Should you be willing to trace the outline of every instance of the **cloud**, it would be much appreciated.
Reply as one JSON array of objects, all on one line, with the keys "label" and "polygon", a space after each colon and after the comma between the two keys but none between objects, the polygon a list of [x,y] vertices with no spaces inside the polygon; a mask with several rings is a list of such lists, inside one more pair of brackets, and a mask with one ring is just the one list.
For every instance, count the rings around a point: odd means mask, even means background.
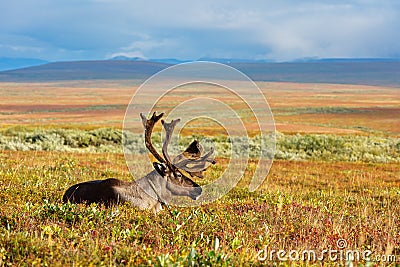
[{"label": "cloud", "polygon": [[[171,57],[183,59],[195,59],[206,56],[213,57],[260,58],[283,60],[312,56],[323,57],[383,57],[400,56],[400,37],[397,33],[400,23],[400,5],[398,1],[311,1],[253,1],[249,2],[224,0],[218,1],[205,0],[189,3],[175,0],[165,1],[95,0],[62,0],[58,1],[46,0],[31,1],[25,0],[1,1],[0,9],[4,11],[0,21],[0,57],[8,54],[30,56],[53,60],[106,58],[113,55],[138,55],[149,58]],[[26,47],[17,51],[11,47]]]}]

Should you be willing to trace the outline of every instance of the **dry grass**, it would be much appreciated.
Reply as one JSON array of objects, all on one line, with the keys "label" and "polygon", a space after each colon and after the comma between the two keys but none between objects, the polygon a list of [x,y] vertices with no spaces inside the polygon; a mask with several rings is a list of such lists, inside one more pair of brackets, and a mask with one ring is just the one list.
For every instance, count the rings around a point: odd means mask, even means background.
[{"label": "dry grass", "polygon": [[[345,239],[351,249],[371,249],[375,254],[400,254],[400,219],[399,215],[400,169],[398,164],[377,164],[275,161],[267,179],[256,193],[249,193],[246,188],[249,178],[248,173],[235,189],[216,202],[196,208],[172,208],[171,213],[164,211],[156,215],[127,206],[120,206],[109,209],[94,205],[90,206],[63,204],[59,202],[64,190],[73,183],[81,181],[106,177],[117,177],[126,180],[130,179],[123,156],[118,154],[89,154],[50,152],[4,152],[0,154],[2,180],[0,198],[3,204],[0,214],[0,260],[2,265],[48,265],[52,266],[69,265],[153,265],[162,266],[175,264],[179,266],[188,265],[192,262],[195,266],[210,265],[260,265],[256,254],[266,246],[273,249],[313,249],[317,251],[335,247],[339,238]],[[218,165],[208,172],[206,180],[212,180],[229,161],[218,158]],[[251,162],[249,168],[250,173],[255,165]]]}]

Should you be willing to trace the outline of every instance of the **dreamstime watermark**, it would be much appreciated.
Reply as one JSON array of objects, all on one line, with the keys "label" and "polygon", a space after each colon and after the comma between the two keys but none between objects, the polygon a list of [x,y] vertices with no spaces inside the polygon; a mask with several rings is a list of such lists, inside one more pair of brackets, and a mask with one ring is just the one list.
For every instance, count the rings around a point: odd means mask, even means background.
[{"label": "dreamstime watermark", "polygon": [[338,239],[336,243],[336,248],[332,248],[321,250],[310,249],[298,250],[287,250],[279,249],[281,250],[271,249],[267,246],[266,246],[257,253],[257,259],[262,262],[269,261],[267,262],[286,261],[309,261],[314,262],[318,261],[345,262],[357,262],[361,261],[370,262],[396,262],[398,258],[394,255],[376,255],[369,249],[364,250],[350,249],[345,239]]},{"label": "dreamstime watermark", "polygon": [[[148,161],[144,167],[138,156],[147,152],[143,140],[137,145],[138,136],[143,136],[144,130],[139,114],[142,113],[148,117],[154,112],[160,113],[165,112],[163,119],[168,122],[174,119],[181,119],[175,129],[173,137],[169,146],[169,153],[173,154],[172,158],[182,152],[172,150],[179,147],[180,138],[184,138],[181,132],[189,132],[198,138],[200,129],[218,133],[205,135],[200,141],[206,152],[213,148],[216,156],[230,157],[228,166],[221,175],[208,184],[202,185],[203,193],[197,201],[193,201],[187,198],[181,198],[172,204],[183,206],[196,206],[214,201],[229,192],[241,180],[248,165],[250,156],[257,163],[249,185],[249,190],[254,191],[262,184],[270,169],[275,153],[275,125],[272,113],[265,96],[254,82],[243,73],[227,65],[211,62],[192,62],[175,65],[165,69],[154,75],[139,86],[128,105],[124,119],[123,134],[124,153],[129,170],[134,177],[142,177],[153,168],[152,162]],[[227,145],[223,147],[216,147],[220,144],[213,137],[222,134]],[[157,130],[162,138],[161,130]],[[140,161],[142,166],[137,166]]]}]

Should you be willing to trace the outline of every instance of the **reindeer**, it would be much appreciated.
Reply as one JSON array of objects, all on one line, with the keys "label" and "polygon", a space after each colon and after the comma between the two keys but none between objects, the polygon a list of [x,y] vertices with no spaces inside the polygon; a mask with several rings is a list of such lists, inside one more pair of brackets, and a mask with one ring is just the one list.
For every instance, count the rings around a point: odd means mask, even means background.
[{"label": "reindeer", "polygon": [[63,202],[82,203],[103,203],[107,206],[121,203],[128,202],[142,210],[147,209],[151,209],[156,213],[162,210],[162,206],[166,204],[174,196],[187,196],[196,201],[202,195],[202,188],[187,176],[183,174],[181,170],[185,170],[191,177],[203,178],[203,173],[211,164],[215,164],[213,157],[213,147],[206,155],[202,156],[203,148],[195,139],[184,152],[180,154],[171,161],[167,149],[175,126],[181,119],[173,120],[169,123],[161,119],[161,122],[166,132],[166,136],[162,148],[163,158],[152,145],[151,137],[154,125],[159,121],[164,114],[156,115],[155,111],[151,118],[147,119],[143,114],[140,114],[145,131],[145,146],[158,162],[153,163],[154,170],[143,177],[135,181],[129,182],[113,178],[109,178],[104,180],[94,180],[76,184],[67,189],[63,197]]}]

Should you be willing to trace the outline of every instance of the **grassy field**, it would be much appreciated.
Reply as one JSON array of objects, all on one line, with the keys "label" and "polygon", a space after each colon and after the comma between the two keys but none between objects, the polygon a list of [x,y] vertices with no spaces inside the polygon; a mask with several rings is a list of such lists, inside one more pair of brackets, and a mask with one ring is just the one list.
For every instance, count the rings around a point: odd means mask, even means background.
[{"label": "grassy field", "polygon": [[[260,255],[275,250],[295,251],[314,250],[319,253],[327,249],[338,249],[337,242],[344,239],[347,244],[346,249],[373,252],[369,260],[355,260],[354,264],[369,266],[393,264],[400,264],[400,115],[400,99],[398,88],[345,85],[276,83],[261,83],[261,87],[273,110],[277,124],[277,156],[265,181],[256,192],[250,193],[247,188],[256,165],[256,155],[252,155],[246,173],[236,188],[215,202],[195,208],[172,207],[157,214],[122,205],[109,208],[99,205],[87,206],[61,203],[61,197],[67,188],[76,182],[111,177],[132,181],[121,150],[121,125],[125,109],[136,86],[134,81],[105,81],[101,82],[15,83],[0,84],[0,122],[0,199],[3,205],[0,211],[0,266],[138,266],[209,266],[308,265],[345,265],[345,261],[332,261],[327,257],[323,260],[299,261],[293,260],[279,261],[274,253],[272,260],[260,261]],[[217,152],[217,164],[209,170],[201,184],[215,180],[227,167],[230,154],[223,149],[232,141],[204,126],[203,134],[213,136]],[[183,135],[182,142],[187,143],[193,136]],[[144,153],[139,161],[148,160]],[[252,122],[248,121],[248,129],[252,129]],[[197,138],[202,138],[200,130]]]},{"label": "grassy field", "polygon": [[[398,88],[387,87],[352,85],[315,84],[277,83],[258,82],[257,84],[266,97],[274,114],[277,130],[286,133],[323,133],[346,134],[377,134],[396,135],[400,134],[400,96]],[[101,127],[112,127],[121,128],[127,106],[138,85],[139,81],[67,81],[47,83],[0,83],[0,120],[2,128],[15,125],[91,129]],[[179,103],[188,96],[176,89],[176,94],[172,93],[166,96],[165,100],[169,105],[161,107],[165,112],[171,108],[171,103]],[[220,99],[229,104],[235,111],[244,108],[237,99],[223,91],[219,91]],[[245,125],[251,132],[254,122],[250,121]],[[211,86],[212,93],[216,94],[217,88]]]}]

